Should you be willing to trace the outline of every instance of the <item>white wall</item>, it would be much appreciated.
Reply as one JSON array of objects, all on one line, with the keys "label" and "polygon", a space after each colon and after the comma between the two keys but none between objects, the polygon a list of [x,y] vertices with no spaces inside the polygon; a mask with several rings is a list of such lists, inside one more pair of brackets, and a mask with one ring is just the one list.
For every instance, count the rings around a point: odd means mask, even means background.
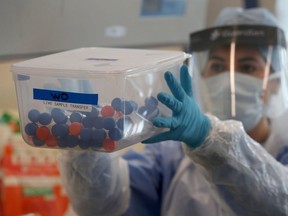
[{"label": "white wall", "polygon": [[[141,46],[181,44],[188,42],[189,40],[188,34],[203,27],[206,23],[207,8],[208,0],[186,0],[185,13],[179,16],[166,15],[154,16],[141,16],[141,12],[142,0],[78,0],[55,0],[51,1],[47,0],[1,0],[0,13],[0,24],[1,34],[0,41],[1,47],[0,52],[0,56],[19,54],[55,52],[82,47],[98,46],[121,47],[137,47]],[[178,3],[174,0],[169,3]]]}]

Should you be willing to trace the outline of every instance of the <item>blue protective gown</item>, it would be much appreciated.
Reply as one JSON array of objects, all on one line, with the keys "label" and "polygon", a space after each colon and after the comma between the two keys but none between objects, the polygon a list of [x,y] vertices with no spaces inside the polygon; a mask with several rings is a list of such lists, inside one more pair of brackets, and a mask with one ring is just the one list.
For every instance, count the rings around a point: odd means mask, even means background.
[{"label": "blue protective gown", "polygon": [[[175,215],[175,207],[182,209],[177,211],[184,215],[190,215],[193,211],[195,215],[205,215],[218,212],[219,213],[214,215],[221,215],[221,208],[216,199],[212,196],[213,188],[203,176],[198,166],[186,156],[183,150],[182,145],[178,142],[169,141],[147,146],[144,154],[139,152],[131,151],[127,152],[123,157],[128,163],[130,178],[131,198],[129,208],[124,215],[134,216],[135,215],[143,216],[152,215]],[[180,199],[184,202],[176,201]],[[175,200],[177,204],[174,204]]]}]

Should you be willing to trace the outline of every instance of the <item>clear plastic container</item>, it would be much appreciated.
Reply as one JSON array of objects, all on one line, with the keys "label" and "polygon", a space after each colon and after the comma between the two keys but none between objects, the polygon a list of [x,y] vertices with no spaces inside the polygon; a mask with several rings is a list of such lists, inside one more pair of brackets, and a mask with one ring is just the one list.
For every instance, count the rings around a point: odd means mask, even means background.
[{"label": "clear plastic container", "polygon": [[137,143],[165,130],[157,128],[152,125],[151,121],[154,117],[171,115],[170,110],[156,100],[157,94],[162,91],[170,92],[164,80],[164,72],[171,71],[177,78],[181,65],[190,56],[184,52],[176,51],[146,50],[134,49],[93,48],[81,48],[29,60],[12,65],[13,76],[16,88],[22,135],[25,141],[32,146],[49,148],[92,149],[97,151],[112,152]]}]

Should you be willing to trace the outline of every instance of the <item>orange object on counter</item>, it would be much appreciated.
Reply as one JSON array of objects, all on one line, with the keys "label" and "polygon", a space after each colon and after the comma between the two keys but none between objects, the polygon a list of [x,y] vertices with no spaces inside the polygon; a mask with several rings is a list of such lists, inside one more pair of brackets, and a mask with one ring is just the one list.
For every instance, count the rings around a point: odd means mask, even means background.
[{"label": "orange object on counter", "polygon": [[3,174],[1,191],[1,201],[3,209],[0,215],[5,216],[18,216],[32,213],[38,216],[64,216],[69,204],[68,199],[62,187],[59,173],[56,161],[51,156],[51,154],[44,153],[42,149],[38,151],[33,148],[32,150],[24,144],[20,144],[26,147],[24,148],[20,148],[9,144],[4,146],[3,159],[3,164],[2,168]]}]

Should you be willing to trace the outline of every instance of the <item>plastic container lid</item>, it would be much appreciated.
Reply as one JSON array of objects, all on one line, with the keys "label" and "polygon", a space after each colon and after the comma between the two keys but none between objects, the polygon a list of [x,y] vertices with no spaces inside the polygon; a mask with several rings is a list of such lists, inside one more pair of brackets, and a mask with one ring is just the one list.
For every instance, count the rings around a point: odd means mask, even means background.
[{"label": "plastic container lid", "polygon": [[159,67],[165,64],[169,64],[180,61],[182,62],[190,56],[190,55],[184,52],[178,51],[147,50],[139,49],[102,48],[93,47],[91,48],[83,48],[62,52],[41,57],[14,64],[12,67],[12,73],[19,73],[27,75],[47,76],[48,71],[50,76],[56,77],[61,75],[80,76],[79,71],[81,71],[81,76],[92,76],[101,74],[102,75],[107,73],[111,74],[134,73],[152,68]]}]

